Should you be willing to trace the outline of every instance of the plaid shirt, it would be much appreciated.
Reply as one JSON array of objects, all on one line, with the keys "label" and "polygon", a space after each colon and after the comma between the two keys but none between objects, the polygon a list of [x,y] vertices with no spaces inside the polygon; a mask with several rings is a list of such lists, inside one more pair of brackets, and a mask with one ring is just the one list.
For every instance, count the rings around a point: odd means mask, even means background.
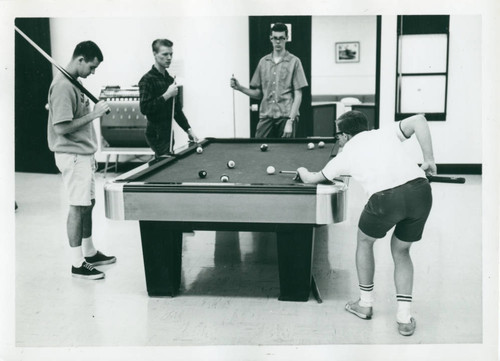
[{"label": "plaid shirt", "polygon": [[[139,82],[140,102],[140,110],[147,118],[154,126],[171,128],[172,108],[173,101],[171,97],[166,101],[162,96],[168,88],[174,82],[174,78],[166,71],[164,77],[154,65],[152,69],[143,76]],[[182,110],[179,98],[175,97],[176,98],[174,119],[185,132],[190,128],[188,121]]]}]

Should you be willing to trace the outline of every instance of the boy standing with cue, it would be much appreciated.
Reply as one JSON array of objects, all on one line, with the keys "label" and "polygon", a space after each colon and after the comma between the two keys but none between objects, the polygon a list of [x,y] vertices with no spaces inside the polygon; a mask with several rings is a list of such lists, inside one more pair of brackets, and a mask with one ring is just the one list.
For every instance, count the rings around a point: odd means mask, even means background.
[{"label": "boy standing with cue", "polygon": [[276,23],[271,27],[270,40],[273,48],[273,52],[261,58],[251,80],[249,88],[243,87],[233,75],[230,80],[230,85],[233,89],[241,92],[254,99],[260,99],[259,121],[257,125],[255,138],[287,138],[295,136],[295,127],[299,117],[299,110],[302,100],[302,89],[308,85],[300,59],[286,50],[286,44],[289,39],[287,26],[282,23]]},{"label": "boy standing with cue", "polygon": [[[63,182],[68,192],[70,206],[67,221],[67,232],[72,252],[72,276],[87,279],[100,279],[105,277],[104,273],[94,268],[94,266],[109,264],[116,262],[116,258],[112,256],[106,256],[95,248],[92,238],[92,211],[95,204],[95,180],[94,176],[96,165],[94,154],[97,150],[97,140],[92,121],[110,111],[109,105],[102,101],[97,102],[91,112],[89,101],[81,89],[61,73],[57,73],[50,87],[48,99],[49,110],[48,133],[48,143],[50,150],[54,152],[56,164],[62,174]],[[66,69],[69,75],[74,79],[85,78],[94,73],[96,69],[103,60],[103,56],[98,46],[90,40],[78,44],[73,53],[72,59]]]},{"label": "boy standing with cue", "polygon": [[173,119],[187,134],[191,141],[198,142],[198,138],[191,128],[187,119],[182,110],[180,102],[177,96],[178,90],[175,80],[167,71],[171,64],[173,55],[173,43],[167,39],[155,39],[152,44],[152,49],[155,62],[151,69],[141,79],[139,83],[140,101],[140,111],[148,118],[145,135],[147,143],[155,153],[155,157],[171,154],[174,141],[171,132]]}]

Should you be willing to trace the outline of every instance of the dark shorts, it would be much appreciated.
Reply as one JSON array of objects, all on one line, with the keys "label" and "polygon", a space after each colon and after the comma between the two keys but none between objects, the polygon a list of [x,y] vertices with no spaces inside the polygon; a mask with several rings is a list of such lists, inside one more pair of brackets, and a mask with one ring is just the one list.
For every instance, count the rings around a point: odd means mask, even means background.
[{"label": "dark shorts", "polygon": [[375,238],[383,238],[392,227],[395,226],[395,236],[402,241],[411,242],[421,240],[424,227],[432,206],[432,197],[431,188],[427,179],[422,178],[418,178],[400,186],[390,189],[378,192],[372,195],[365,206],[359,221],[359,229],[369,236]]}]

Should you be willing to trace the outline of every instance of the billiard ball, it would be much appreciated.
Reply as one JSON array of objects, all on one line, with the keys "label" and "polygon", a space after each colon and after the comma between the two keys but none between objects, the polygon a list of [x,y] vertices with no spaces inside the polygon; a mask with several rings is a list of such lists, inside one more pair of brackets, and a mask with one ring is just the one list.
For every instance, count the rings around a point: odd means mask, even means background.
[{"label": "billiard ball", "polygon": [[263,144],[260,146],[260,150],[264,152],[267,151],[268,147],[268,146],[267,144]]},{"label": "billiard ball", "polygon": [[196,149],[196,152],[199,154],[203,153],[203,148],[200,146],[199,145]]},{"label": "billiard ball", "polygon": [[275,167],[271,166],[268,166],[266,172],[267,170],[267,174],[271,175],[275,173],[276,170]]},{"label": "billiard ball", "polygon": [[307,147],[309,150],[314,149],[314,147],[315,147],[313,143],[309,143],[308,142]]},{"label": "billiard ball", "polygon": [[319,149],[320,148],[323,148],[325,145],[326,144],[322,141],[321,140],[318,144]]},{"label": "billiard ball", "polygon": [[235,167],[235,162],[231,160],[227,162],[227,167],[231,169]]},{"label": "billiard ball", "polygon": [[207,171],[203,170],[200,170],[198,173],[198,174],[200,178],[205,178],[207,175]]},{"label": "billiard ball", "polygon": [[226,175],[222,175],[220,179],[222,182],[227,182],[229,181],[229,177]]}]

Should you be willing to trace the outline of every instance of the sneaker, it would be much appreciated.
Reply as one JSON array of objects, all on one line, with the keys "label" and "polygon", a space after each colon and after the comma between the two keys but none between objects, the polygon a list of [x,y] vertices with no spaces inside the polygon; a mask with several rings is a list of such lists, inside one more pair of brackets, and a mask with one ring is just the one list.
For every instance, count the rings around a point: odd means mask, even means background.
[{"label": "sneaker", "polygon": [[111,264],[116,262],[116,257],[112,256],[107,256],[102,253],[98,250],[97,252],[94,256],[90,257],[85,257],[85,261],[89,263],[94,266]]},{"label": "sneaker", "polygon": [[410,323],[399,323],[398,321],[398,330],[401,335],[405,336],[409,336],[413,335],[414,332],[416,327],[416,322],[414,318],[412,317],[411,316]]},{"label": "sneaker", "polygon": [[77,268],[77,267],[72,266],[72,276],[77,278],[90,279],[92,280],[97,279],[101,279],[105,277],[104,273],[96,269],[90,264],[89,263],[84,261],[81,266]]},{"label": "sneaker", "polygon": [[370,320],[373,314],[373,308],[371,307],[364,307],[359,305],[359,298],[357,301],[353,301],[349,302],[345,305],[345,309],[349,312],[363,319]]}]

